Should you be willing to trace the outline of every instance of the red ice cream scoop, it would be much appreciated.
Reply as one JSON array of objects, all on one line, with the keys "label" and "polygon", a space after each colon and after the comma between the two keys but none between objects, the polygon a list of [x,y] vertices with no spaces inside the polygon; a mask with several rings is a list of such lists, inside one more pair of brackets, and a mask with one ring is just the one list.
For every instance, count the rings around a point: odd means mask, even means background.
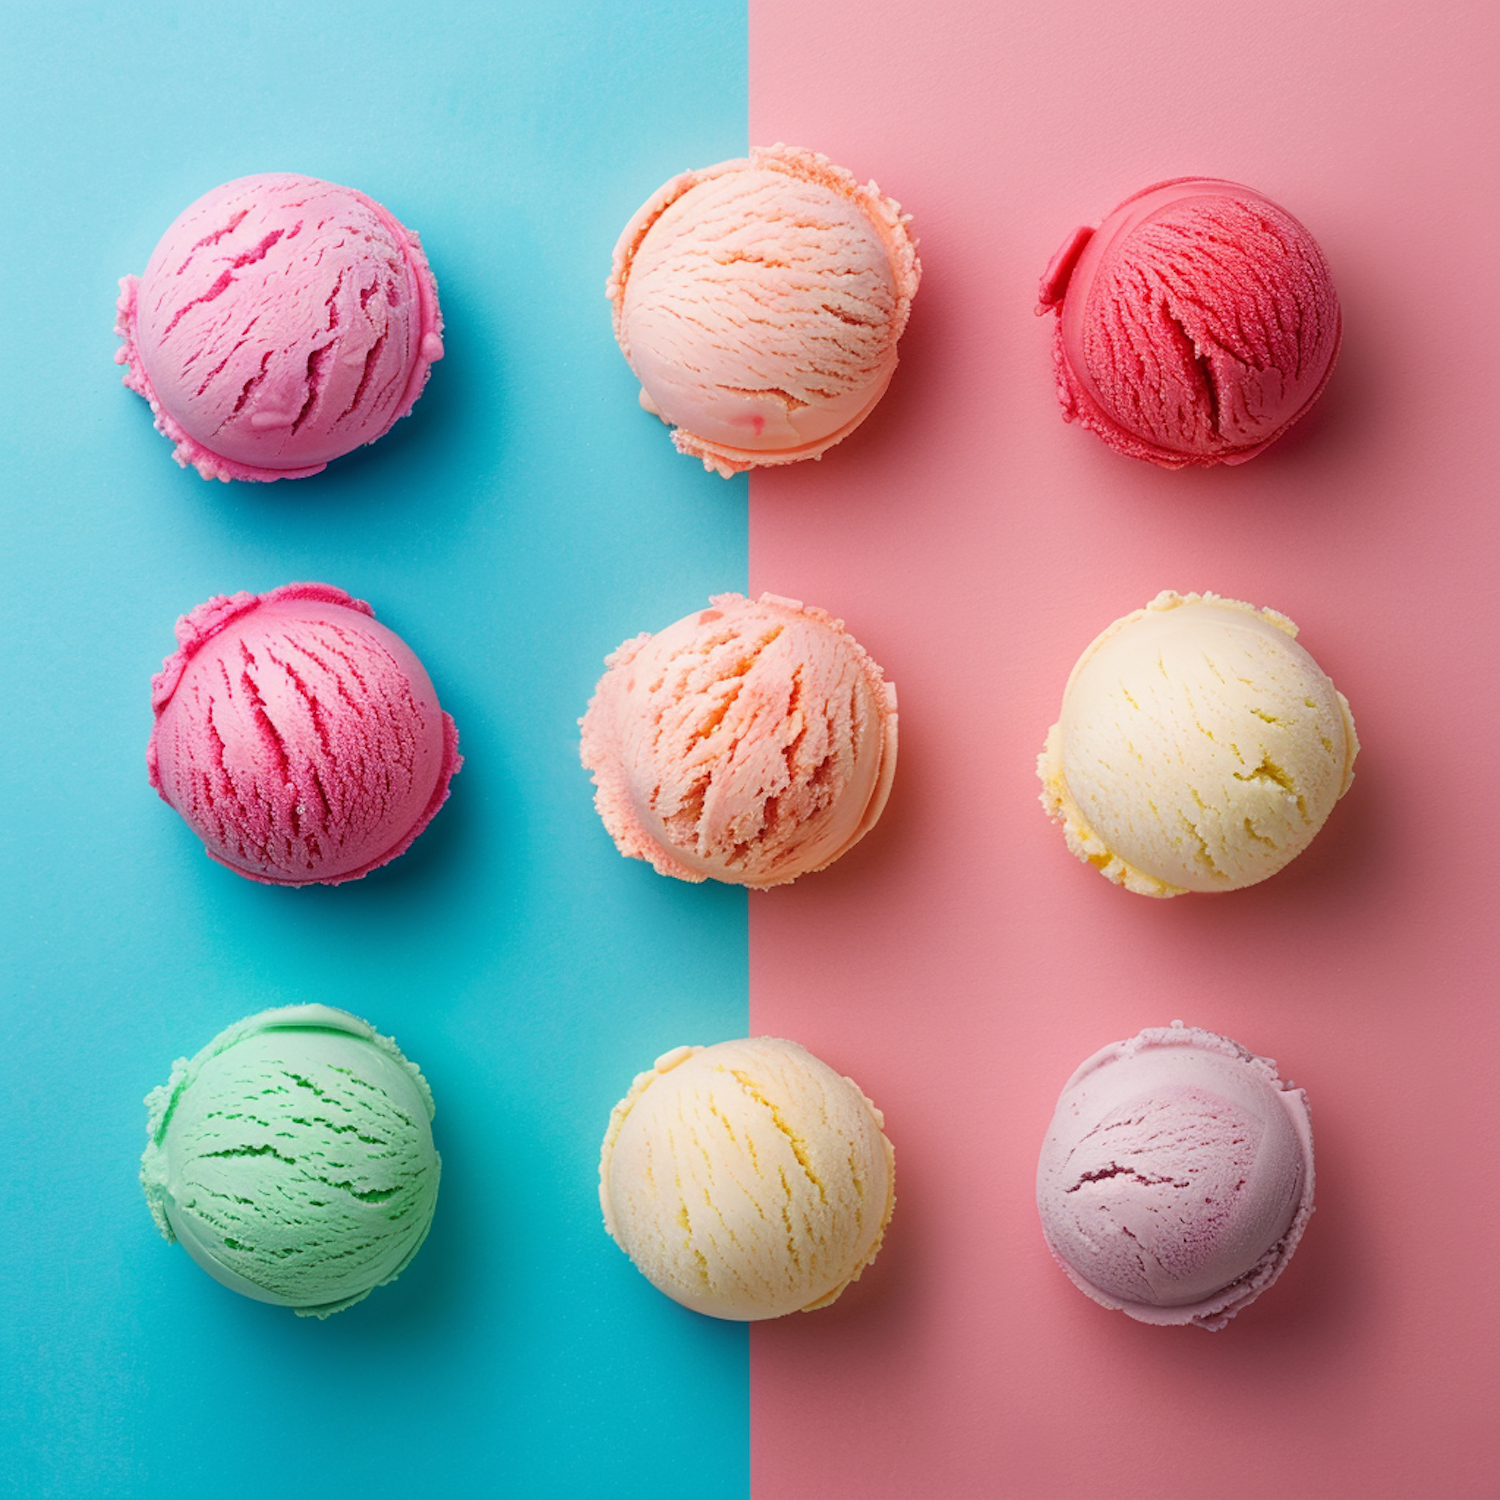
[{"label": "red ice cream scoop", "polygon": [[1261,452],[1309,409],[1330,377],[1342,338],[1340,308],[1326,260],[1312,235],[1290,214],[1252,188],[1211,178],[1182,178],[1152,186],[1126,200],[1095,229],[1078,228],[1055,255],[1041,282],[1039,313],[1057,309],[1054,351],[1058,391],[1066,421],[1077,420],[1118,452],[1171,468],[1243,462]]},{"label": "red ice cream scoop", "polygon": [[280,885],[335,884],[361,877],[404,852],[446,800],[451,778],[461,765],[454,722],[440,707],[428,674],[403,640],[375,621],[370,605],[326,584],[290,584],[260,596],[243,593],[213,598],[179,619],[176,630],[179,647],[153,679],[154,726],[146,755],[151,783],[202,840],[211,857],[251,880]]}]

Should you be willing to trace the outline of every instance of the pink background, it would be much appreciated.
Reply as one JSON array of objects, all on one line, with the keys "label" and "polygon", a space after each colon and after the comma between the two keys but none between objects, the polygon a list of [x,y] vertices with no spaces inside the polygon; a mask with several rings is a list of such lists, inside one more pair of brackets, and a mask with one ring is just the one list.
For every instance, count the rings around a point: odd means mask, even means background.
[{"label": "pink background", "polygon": [[[1497,329],[1496,11],[1491,5],[899,4],[884,0],[751,0],[751,141],[812,145],[894,193],[914,215],[925,273],[896,379],[876,419],[822,462],[752,476],[751,582],[840,612],[899,686],[903,729],[896,790],[881,828],[835,870],[751,900],[753,1029],[796,1038],[857,1079],[883,1107],[899,1157],[897,1216],[877,1266],[831,1310],[752,1329],[753,1471],[757,1497],[1465,1496],[1497,1493],[1496,1256],[1500,1219],[1492,1062],[1499,1042],[1494,964],[1496,488],[1481,435],[1494,435],[1500,392],[1488,359]],[[1074,658],[1100,628],[1165,588],[1215,590],[1283,610],[1352,704],[1364,745],[1355,785],[1309,853],[1269,884],[1230,896],[1154,902],[1118,890],[1071,857],[1038,806],[1034,762]],[[1318,236],[1334,268],[1346,318],[1342,362],[1319,408],[1283,443],[1243,468],[1168,473],[1118,457],[1058,416],[1049,363],[1050,324],[1032,315],[1037,277],[1066,233],[1151,181],[1192,172],[1244,180],[1281,201]],[[1272,1056],[1311,1094],[1317,1143],[1318,1211],[1283,1281],[1221,1334],[1145,1327],[1096,1307],[1073,1289],[1045,1252],[1032,1200],[1036,1154],[1062,1082],[1098,1046],[1180,1016]]]}]

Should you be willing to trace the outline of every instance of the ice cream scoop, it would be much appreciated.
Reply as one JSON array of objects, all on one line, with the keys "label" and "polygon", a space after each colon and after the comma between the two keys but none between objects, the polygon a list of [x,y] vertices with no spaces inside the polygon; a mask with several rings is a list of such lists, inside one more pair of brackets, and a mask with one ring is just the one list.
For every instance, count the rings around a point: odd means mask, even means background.
[{"label": "ice cream scoop", "polygon": [[896,690],[839,621],[798,601],[764,593],[757,602],[728,593],[655,635],[641,634],[612,653],[582,723],[581,762],[594,773],[597,810],[623,855],[649,861],[659,873],[698,883],[706,878],[760,889],[779,885],[828,866],[872,829],[885,806],[895,769],[897,738]]},{"label": "ice cream scoop", "polygon": [[859,1088],[795,1043],[768,1037],[672,1050],[639,1076],[612,1113],[601,1156],[600,1195],[607,1231],[657,1289],[691,1310],[734,1321],[758,1320],[828,1306],[875,1259],[894,1206],[894,1153],[883,1133],[883,1116]]},{"label": "ice cream scoop", "polygon": [[1347,701],[1296,639],[1296,627],[1284,615],[1213,595],[1165,593],[1108,627],[1083,653],[1066,684],[1059,721],[1051,728],[1038,762],[1043,806],[1063,827],[1069,849],[1112,881],[1138,893],[1159,897],[1240,889],[1270,877],[1306,849],[1351,783],[1359,746]]},{"label": "ice cream scoop", "polygon": [[618,241],[606,290],[614,309],[614,336],[641,385],[640,404],[672,427],[675,446],[726,477],[744,469],[819,457],[864,422],[888,386],[921,271],[900,205],[820,155],[779,144],[752,150],[750,156],[678,175],[656,192],[630,221]]},{"label": "ice cream scoop", "polygon": [[426,670],[400,638],[374,620],[371,606],[328,584],[290,584],[258,597],[245,592],[212,598],[177,621],[178,648],[152,680],[153,729],[146,754],[151,784],[194,830],[214,859],[252,880],[273,884],[338,883],[360,877],[404,852],[446,800],[451,778],[462,764],[453,720],[441,709]]},{"label": "ice cream scoop", "polygon": [[1081,1065],[1064,1088],[1042,1147],[1037,1175],[1037,1202],[1047,1245],[1074,1283],[1097,1303],[1147,1323],[1220,1329],[1278,1278],[1297,1247],[1313,1208],[1313,1145],[1306,1092],[1279,1078],[1275,1064],[1216,1034],[1176,1022],[1104,1048]]},{"label": "ice cream scoop", "polygon": [[228,1027],[191,1059],[178,1059],[167,1083],[148,1095],[148,1139],[140,1174],[151,1213],[167,1242],[181,1242],[193,1260],[223,1285],[246,1296],[321,1318],[346,1308],[405,1271],[428,1234],[438,1193],[440,1166],[431,1131],[433,1099],[425,1078],[392,1041],[346,1011],[312,1003],[261,1012]]},{"label": "ice cream scoop", "polygon": [[1309,409],[1330,377],[1341,342],[1341,312],[1327,263],[1313,236],[1285,210],[1253,189],[1214,178],[1182,178],[1154,185],[1126,200],[1095,229],[1080,228],[1064,243],[1043,276],[1038,311],[1058,310],[1053,356],[1064,419],[1078,421],[1118,452],[1168,467],[1241,463],[1261,452]]},{"label": "ice cream scoop", "polygon": [[210,191],[183,212],[160,240],[142,277],[122,278],[116,332],[125,342],[115,359],[128,367],[123,382],[149,401],[158,430],[175,442],[177,463],[194,466],[205,479],[268,481],[316,474],[330,461],[378,438],[411,410],[443,348],[436,284],[416,233],[363,193],[310,177],[273,173],[240,178]]}]

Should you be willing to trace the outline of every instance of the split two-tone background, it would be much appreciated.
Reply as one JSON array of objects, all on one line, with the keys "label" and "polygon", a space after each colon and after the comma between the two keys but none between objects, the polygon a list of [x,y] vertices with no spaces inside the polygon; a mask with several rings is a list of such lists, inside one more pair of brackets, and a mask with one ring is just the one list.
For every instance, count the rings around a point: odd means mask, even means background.
[{"label": "split two-tone background", "polygon": [[[882,1497],[1490,1496],[1497,1479],[1496,910],[1496,409],[1496,11],[1474,3],[1010,4],[757,0],[744,4],[6,4],[3,53],[3,680],[0,1493],[37,1496]],[[603,284],[619,227],[667,176],[779,139],[825,151],[913,212],[925,271],[894,385],[873,420],[823,461],[724,482],[674,453],[612,344]],[[422,233],[440,284],[448,350],[412,420],[307,482],[219,486],[179,470],[111,360],[114,288],[186,203],[226,178],[295,169],[361,187]],[[1037,804],[1033,763],[1074,657],[1103,625],[1165,588],[1212,589],[1286,611],[1352,704],[1364,744],[1356,784],[1310,852],[1270,884],[1229,897],[1153,903],[1116,890],[1069,856]],[[841,613],[901,691],[901,768],[881,827],[835,869],[768,895],[671,882],[617,856],[593,814],[574,726],[610,648],[747,585]],[[250,885],[214,864],[145,783],[150,681],[178,614],[212,594],[314,578],[363,596],[420,654],[459,725],[466,762],[446,810],[404,859],[353,886],[295,891]],[[325,1325],[231,1296],[157,1238],[135,1180],[147,1089],[227,1023],[261,1007],[312,1000],[349,1007],[396,1037],[433,1083],[445,1179],[431,1240],[402,1280]],[[1192,172],[1246,180],[1286,204],[1322,241],[1344,302],[1344,355],[1322,404],[1285,442],[1244,468],[1169,474],[1119,458],[1059,419],[1034,284],[1061,238],[1149,181]],[[1051,1265],[1031,1205],[1035,1154],[1061,1083],[1099,1045],[1178,1017],[1234,1035],[1309,1089],[1318,1143],[1318,1212],[1283,1282],[1222,1334],[1146,1328],[1092,1306]],[[609,1106],[661,1051],[751,1033],[792,1036],[859,1081],[884,1109],[898,1156],[898,1211],[878,1264],[831,1310],[751,1328],[697,1318],[652,1291],[602,1232],[594,1181]]]}]

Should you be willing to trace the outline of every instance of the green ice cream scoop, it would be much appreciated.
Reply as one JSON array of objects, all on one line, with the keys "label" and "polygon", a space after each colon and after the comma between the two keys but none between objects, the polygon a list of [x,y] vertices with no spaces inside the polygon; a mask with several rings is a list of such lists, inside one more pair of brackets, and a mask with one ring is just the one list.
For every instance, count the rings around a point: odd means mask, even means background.
[{"label": "green ice cream scoop", "polygon": [[405,1270],[428,1234],[438,1193],[440,1164],[431,1133],[433,1097],[419,1069],[366,1022],[342,1010],[316,1004],[263,1011],[230,1026],[194,1057],[176,1061],[169,1081],[147,1096],[149,1137],[140,1174],[150,1210],[167,1242],[179,1241],[201,1267],[233,1291],[320,1318],[345,1309]]}]

